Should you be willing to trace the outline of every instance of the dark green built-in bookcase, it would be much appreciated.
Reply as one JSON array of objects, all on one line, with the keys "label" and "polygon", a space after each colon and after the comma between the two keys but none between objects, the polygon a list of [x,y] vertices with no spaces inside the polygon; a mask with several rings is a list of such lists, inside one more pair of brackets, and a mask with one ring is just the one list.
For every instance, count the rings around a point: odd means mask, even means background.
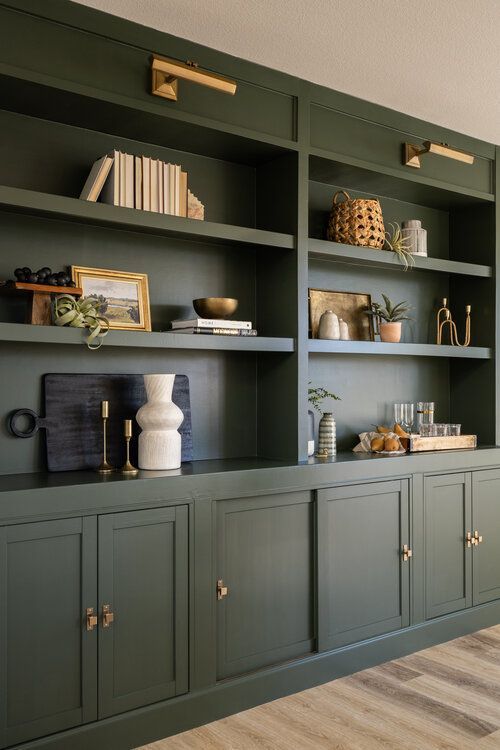
[{"label": "dark green built-in bookcase", "polygon": [[[307,458],[307,381],[337,392],[343,400],[335,404],[339,451],[350,451],[357,433],[373,423],[388,421],[393,401],[435,400],[438,420],[459,422],[484,445],[498,443],[496,324],[497,221],[495,217],[495,146],[115,18],[60,0],[49,0],[42,9],[34,0],[0,2],[0,212],[1,230],[0,278],[9,277],[17,265],[60,267],[75,264],[148,273],[154,333],[112,332],[99,352],[88,352],[78,331],[23,325],[23,306],[2,299],[0,310],[0,417],[21,406],[41,410],[41,376],[47,372],[182,372],[190,376],[195,459],[228,459],[245,456],[299,462]],[[190,187],[206,206],[206,222],[80,201],[78,196],[93,161],[114,148],[180,163],[188,171]],[[383,292],[412,303],[414,321],[404,327],[403,344],[309,341],[307,288],[370,292],[375,299]],[[392,254],[328,242],[323,237],[333,194],[339,188],[353,195],[380,197],[386,223],[419,217],[428,231],[429,258],[418,258],[414,269],[406,273]],[[167,332],[169,321],[191,312],[191,299],[204,296],[232,296],[241,300],[237,316],[253,320],[260,334],[256,339],[184,337]],[[239,87],[234,98],[183,82],[177,103],[150,95],[149,66],[152,52],[196,61],[203,67],[236,78]],[[435,346],[434,319],[438,301],[447,296],[460,327],[465,304],[472,304],[472,347],[465,349]],[[0,473],[26,473],[45,469],[41,441],[16,440],[0,429]],[[441,140],[475,154],[473,166],[429,155],[417,171],[402,165],[402,143]]]}]

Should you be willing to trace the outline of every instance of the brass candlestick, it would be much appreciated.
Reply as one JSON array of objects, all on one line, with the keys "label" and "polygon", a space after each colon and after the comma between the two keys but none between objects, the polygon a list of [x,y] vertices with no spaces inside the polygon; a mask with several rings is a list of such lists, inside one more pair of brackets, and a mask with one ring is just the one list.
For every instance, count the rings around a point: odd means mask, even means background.
[{"label": "brass candlestick", "polygon": [[131,475],[138,475],[138,469],[133,466],[130,461],[130,442],[132,435],[132,420],[127,418],[124,422],[124,435],[126,443],[126,461],[120,470],[122,474]]},{"label": "brass candlestick", "polygon": [[107,420],[109,416],[109,403],[106,399],[101,402],[101,416],[103,423],[103,459],[97,471],[102,474],[108,474],[114,471],[114,467],[107,461]]},{"label": "brass candlestick", "polygon": [[442,344],[442,335],[445,327],[449,327],[450,340],[451,346],[465,347],[469,346],[471,339],[471,306],[467,305],[465,309],[466,314],[465,331],[465,337],[463,345],[459,342],[457,328],[450,311],[447,306],[447,298],[443,298],[442,305],[437,314],[437,338],[436,340],[438,345]]}]

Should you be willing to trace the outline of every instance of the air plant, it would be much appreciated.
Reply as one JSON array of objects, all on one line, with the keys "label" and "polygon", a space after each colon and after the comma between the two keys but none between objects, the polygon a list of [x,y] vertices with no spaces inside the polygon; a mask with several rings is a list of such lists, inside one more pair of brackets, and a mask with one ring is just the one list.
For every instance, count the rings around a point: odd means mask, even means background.
[{"label": "air plant", "polygon": [[108,333],[109,327],[109,323],[108,319],[98,313],[99,301],[96,297],[91,296],[84,298],[76,299],[72,296],[65,294],[56,296],[53,305],[54,321],[56,326],[66,326],[82,328],[88,328],[90,332],[86,340],[87,345],[89,349],[98,349],[102,344],[103,337]]},{"label": "air plant", "polygon": [[404,266],[405,271],[414,266],[415,262],[413,255],[410,251],[410,245],[406,244],[406,239],[403,235],[400,225],[397,223],[390,223],[391,232],[385,231],[386,237],[385,242],[389,249],[397,255],[400,261]]}]

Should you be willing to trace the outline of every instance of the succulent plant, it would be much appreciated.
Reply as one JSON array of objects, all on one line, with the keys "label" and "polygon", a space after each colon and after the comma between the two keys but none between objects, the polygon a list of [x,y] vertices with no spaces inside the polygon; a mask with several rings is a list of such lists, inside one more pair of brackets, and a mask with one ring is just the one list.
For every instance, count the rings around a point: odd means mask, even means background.
[{"label": "succulent plant", "polygon": [[385,242],[389,249],[396,254],[403,265],[405,271],[412,267],[415,263],[414,257],[410,251],[410,245],[406,244],[406,241],[402,234],[401,226],[397,223],[390,223],[391,232],[385,231],[386,237]]},{"label": "succulent plant", "polygon": [[376,302],[371,304],[371,308],[365,310],[366,314],[381,319],[386,322],[397,322],[411,319],[411,317],[406,314],[413,308],[405,301],[401,302],[395,305],[391,301],[386,294],[382,294],[384,305]]}]

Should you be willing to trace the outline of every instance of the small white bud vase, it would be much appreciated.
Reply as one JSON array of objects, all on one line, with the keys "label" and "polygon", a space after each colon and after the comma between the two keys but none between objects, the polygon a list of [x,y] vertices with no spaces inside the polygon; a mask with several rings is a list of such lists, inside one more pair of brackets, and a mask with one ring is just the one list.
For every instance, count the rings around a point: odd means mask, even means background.
[{"label": "small white bud vase", "polygon": [[318,339],[339,340],[340,338],[340,329],[338,316],[331,310],[327,310],[321,315],[318,330]]},{"label": "small white bud vase", "polygon": [[336,453],[336,424],[334,419],[332,413],[324,413],[319,423],[318,434],[317,456],[324,457],[334,456]]},{"label": "small white bud vase", "polygon": [[339,319],[340,335],[340,340],[346,341],[350,340],[349,330],[348,325],[342,318]]},{"label": "small white bud vase", "polygon": [[172,401],[172,396],[175,374],[149,374],[144,376],[145,387],[148,401],[137,411],[136,420],[142,429],[138,441],[138,463],[140,469],[151,470],[167,470],[179,468],[181,464],[181,436],[178,430],[183,421],[184,417],[182,410]]}]

